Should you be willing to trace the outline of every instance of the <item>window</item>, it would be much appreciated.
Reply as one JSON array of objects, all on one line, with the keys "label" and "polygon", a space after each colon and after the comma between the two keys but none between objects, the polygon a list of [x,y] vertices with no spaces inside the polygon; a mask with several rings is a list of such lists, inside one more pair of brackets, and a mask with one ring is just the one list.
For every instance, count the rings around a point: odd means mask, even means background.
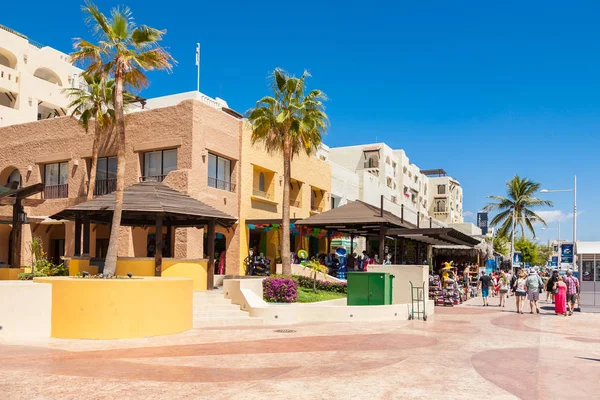
[{"label": "window", "polygon": [[111,193],[116,190],[117,159],[116,155],[111,157],[102,157],[97,159],[96,176],[96,180],[94,190],[94,195],[103,195]]},{"label": "window", "polygon": [[445,200],[437,200],[435,203],[435,207],[434,212],[438,212],[443,213],[441,212],[446,212],[446,204]]},{"label": "window", "polygon": [[161,182],[168,174],[168,173],[177,169],[177,149],[169,149],[167,150],[158,150],[144,153],[144,160],[143,181],[154,181]]},{"label": "window", "polygon": [[438,194],[446,194],[446,186],[444,185],[438,185]]},{"label": "window", "polygon": [[219,189],[233,192],[236,186],[231,183],[231,160],[209,153],[208,168],[208,186]]},{"label": "window", "polygon": [[263,192],[265,192],[265,174],[262,172],[260,172],[259,175],[259,181],[258,185],[259,187],[258,189]]},{"label": "window", "polygon": [[17,182],[17,188],[21,188],[21,186],[22,180],[21,175],[18,169],[14,169],[9,176],[7,180],[7,186],[11,186],[12,182]]},{"label": "window", "polygon": [[45,185],[44,192],[44,199],[68,198],[68,162],[58,162],[56,163],[46,164],[44,167],[44,181]]}]

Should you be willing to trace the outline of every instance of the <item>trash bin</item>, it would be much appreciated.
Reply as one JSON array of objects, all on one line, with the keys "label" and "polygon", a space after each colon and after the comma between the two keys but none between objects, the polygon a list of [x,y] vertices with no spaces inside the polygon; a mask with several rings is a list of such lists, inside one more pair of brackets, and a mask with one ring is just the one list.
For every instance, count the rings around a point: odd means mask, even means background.
[{"label": "trash bin", "polygon": [[392,304],[392,280],[395,277],[388,272],[348,272],[347,277],[348,284],[347,295],[347,305],[387,305]]}]

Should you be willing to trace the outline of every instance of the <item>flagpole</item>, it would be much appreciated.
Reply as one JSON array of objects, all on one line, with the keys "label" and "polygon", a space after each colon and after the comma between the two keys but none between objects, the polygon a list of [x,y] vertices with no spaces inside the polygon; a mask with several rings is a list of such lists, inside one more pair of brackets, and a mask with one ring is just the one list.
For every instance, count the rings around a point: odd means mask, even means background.
[{"label": "flagpole", "polygon": [[200,43],[197,43],[196,53],[196,57],[197,75],[197,90],[199,93],[200,89]]}]

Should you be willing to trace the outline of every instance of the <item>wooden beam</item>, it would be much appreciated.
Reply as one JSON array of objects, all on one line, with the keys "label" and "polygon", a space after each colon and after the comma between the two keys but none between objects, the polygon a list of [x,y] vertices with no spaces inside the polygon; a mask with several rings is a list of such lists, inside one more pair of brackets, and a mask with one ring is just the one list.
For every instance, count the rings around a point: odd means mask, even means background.
[{"label": "wooden beam", "polygon": [[21,199],[17,199],[15,204],[13,207],[12,234],[12,252],[11,263],[13,267],[21,267],[21,256],[22,222],[19,221],[19,213],[23,213],[23,209],[21,203]]},{"label": "wooden beam", "polygon": [[212,290],[214,287],[214,265],[215,231],[215,222],[216,221],[212,220],[208,222],[207,243],[209,260],[208,262],[207,285],[207,290]]},{"label": "wooden beam", "polygon": [[162,237],[163,215],[158,213],[156,217],[155,234],[155,276],[160,277],[162,272]]},{"label": "wooden beam", "polygon": [[45,233],[48,234],[53,227],[54,225],[52,224],[50,225],[46,228],[46,229]]}]

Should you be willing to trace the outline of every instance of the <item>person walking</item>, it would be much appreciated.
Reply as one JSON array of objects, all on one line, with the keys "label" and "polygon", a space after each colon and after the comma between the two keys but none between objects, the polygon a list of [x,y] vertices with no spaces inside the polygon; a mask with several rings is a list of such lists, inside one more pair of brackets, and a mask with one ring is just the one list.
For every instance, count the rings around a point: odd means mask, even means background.
[{"label": "person walking", "polygon": [[559,275],[556,282],[553,287],[553,290],[555,290],[554,298],[555,308],[555,313],[558,315],[562,315],[567,316],[566,303],[566,295],[567,285],[563,282],[563,278]]},{"label": "person walking", "polygon": [[548,281],[546,288],[547,290],[550,294],[550,298],[553,303],[554,303],[555,299],[554,298],[555,290],[554,292],[555,285],[558,279],[559,275],[558,271],[554,270]]},{"label": "person walking", "polygon": [[527,292],[527,296],[530,303],[530,313],[534,315],[534,308],[539,315],[540,311],[538,304],[539,298],[539,294],[543,286],[543,282],[541,278],[537,273],[537,271],[532,268],[529,272],[529,274],[526,280]]},{"label": "person walking", "polygon": [[499,303],[499,307],[505,307],[506,302],[506,298],[508,294],[510,286],[509,280],[503,272],[500,276],[499,283],[500,288],[499,291],[499,297],[500,301]]},{"label": "person walking", "polygon": [[567,287],[566,292],[566,299],[568,311],[568,315],[571,316],[573,313],[577,300],[577,295],[580,286],[577,278],[573,276],[573,271],[569,269],[566,274],[564,281]]},{"label": "person walking", "polygon": [[523,314],[523,309],[525,301],[525,298],[527,290],[526,277],[525,273],[520,272],[514,284],[513,288],[515,293],[517,313]]},{"label": "person walking", "polygon": [[489,306],[488,302],[489,290],[491,282],[491,280],[490,276],[486,275],[486,274],[485,270],[482,270],[479,279],[479,286],[481,289],[482,296],[483,300],[483,306]]}]

